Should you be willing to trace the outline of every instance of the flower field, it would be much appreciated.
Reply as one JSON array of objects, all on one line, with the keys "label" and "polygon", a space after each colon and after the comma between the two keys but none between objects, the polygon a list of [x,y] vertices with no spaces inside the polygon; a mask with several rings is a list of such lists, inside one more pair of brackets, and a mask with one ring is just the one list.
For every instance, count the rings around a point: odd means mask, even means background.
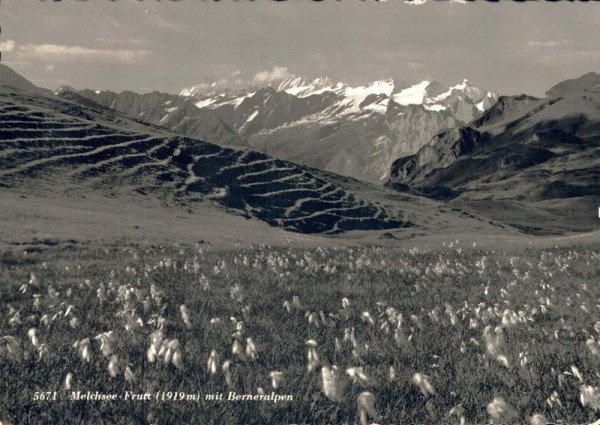
[{"label": "flower field", "polygon": [[258,246],[220,251],[207,245],[61,248],[0,252],[0,420],[5,424],[101,424],[371,424],[592,423],[600,416],[600,252],[598,246],[544,249],[521,249],[518,254],[467,247],[458,242],[433,250],[350,247],[307,249]]}]

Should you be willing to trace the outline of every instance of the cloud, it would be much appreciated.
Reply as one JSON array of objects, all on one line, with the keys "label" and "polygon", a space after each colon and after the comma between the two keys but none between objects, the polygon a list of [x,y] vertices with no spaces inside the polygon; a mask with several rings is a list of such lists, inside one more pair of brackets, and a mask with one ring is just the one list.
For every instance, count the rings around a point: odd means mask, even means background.
[{"label": "cloud", "polygon": [[16,44],[14,40],[8,40],[4,42],[0,42],[0,51],[5,52],[12,52],[15,48]]},{"label": "cloud", "polygon": [[293,76],[294,75],[288,71],[290,70],[286,67],[278,66],[274,66],[271,70],[267,70],[261,71],[255,74],[253,78],[253,81],[258,84],[266,84],[285,79]]},{"label": "cloud", "polygon": [[405,64],[408,69],[418,69],[426,67],[426,64],[421,62],[409,62]]},{"label": "cloud", "polygon": [[527,44],[528,47],[553,47],[566,44],[564,42],[550,41],[529,41]]},{"label": "cloud", "polygon": [[547,63],[560,64],[567,63],[571,65],[580,64],[586,64],[586,66],[589,67],[587,64],[591,62],[591,66],[593,66],[600,60],[600,51],[594,50],[579,50],[575,51],[570,51],[553,54],[543,57],[543,61]]},{"label": "cloud", "polygon": [[78,46],[71,46],[52,44],[28,44],[16,46],[17,57],[21,60],[39,60],[48,62],[59,61],[77,61],[100,62],[135,63],[141,61],[151,55],[151,51],[145,50],[115,49],[97,49]]},{"label": "cloud", "polygon": [[52,64],[48,64],[47,66],[46,64],[45,70],[49,72],[51,72],[55,70],[55,66]]},{"label": "cloud", "polygon": [[192,27],[180,24],[176,21],[171,19],[167,19],[161,16],[154,13],[147,13],[145,21],[149,26],[158,28],[162,30],[170,32],[176,34],[183,34],[194,35]]},{"label": "cloud", "polygon": [[144,46],[150,44],[146,39],[138,38],[129,38],[107,37],[95,37],[93,40],[99,44],[112,47],[112,46],[119,45],[122,47],[125,46]]}]

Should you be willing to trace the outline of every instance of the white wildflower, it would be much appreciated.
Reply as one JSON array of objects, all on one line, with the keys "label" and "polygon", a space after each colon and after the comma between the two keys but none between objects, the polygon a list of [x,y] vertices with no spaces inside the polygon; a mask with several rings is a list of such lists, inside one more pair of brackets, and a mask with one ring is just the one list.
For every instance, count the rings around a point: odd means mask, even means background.
[{"label": "white wildflower", "polygon": [[371,381],[364,371],[362,367],[349,367],[346,371],[349,376],[353,379],[353,383],[358,384],[364,387],[371,385]]},{"label": "white wildflower", "polygon": [[420,373],[415,373],[412,378],[412,382],[419,387],[424,396],[433,395],[436,393],[430,381],[430,376]]},{"label": "white wildflower", "polygon": [[73,373],[69,372],[66,376],[65,378],[64,385],[64,389],[66,390],[70,390],[72,389]]},{"label": "white wildflower", "polygon": [[307,363],[307,367],[308,373],[312,373],[320,363],[320,359],[316,350],[317,344],[313,339],[306,341],[306,345],[308,346]]},{"label": "white wildflower", "polygon": [[257,350],[252,338],[248,337],[246,340],[246,354],[250,359],[255,360],[258,358]]},{"label": "white wildflower", "polygon": [[218,356],[218,354],[216,350],[212,350],[209,357],[207,364],[208,370],[211,375],[215,375],[217,372],[217,365],[219,361]]},{"label": "white wildflower", "polygon": [[542,414],[534,414],[530,419],[530,425],[546,425],[550,423]]},{"label": "white wildflower", "polygon": [[135,381],[135,377],[129,365],[125,369],[124,376],[126,381],[132,383],[136,382]]},{"label": "white wildflower", "polygon": [[232,387],[233,381],[232,383],[231,367],[232,363],[229,359],[223,363],[222,368],[225,378],[226,382],[229,387]]},{"label": "white wildflower", "polygon": [[362,392],[357,399],[357,408],[361,425],[368,425],[369,423],[368,419],[369,417],[374,419],[377,418],[377,413],[375,407],[375,399],[374,395],[370,392]]},{"label": "white wildflower", "polygon": [[486,410],[491,419],[492,424],[514,423],[518,420],[518,415],[515,409],[511,406],[501,397],[495,397],[487,406]]},{"label": "white wildflower", "polygon": [[278,371],[274,371],[270,372],[269,376],[271,379],[271,384],[273,388],[274,389],[278,389],[281,384],[283,380],[283,373]]},{"label": "white wildflower", "polygon": [[503,355],[498,355],[496,358],[497,361],[502,365],[507,368],[510,368],[510,365],[507,356]]},{"label": "white wildflower", "polygon": [[111,377],[115,378],[118,374],[119,371],[118,358],[116,355],[112,355],[109,362],[108,366],[108,370],[111,376]]},{"label": "white wildflower", "polygon": [[574,376],[581,382],[583,382],[583,378],[578,368],[574,365],[572,365],[571,368],[571,370]]},{"label": "white wildflower", "polygon": [[27,334],[34,348],[39,348],[41,344],[37,335],[37,330],[34,328],[30,328]]},{"label": "white wildflower", "polygon": [[394,366],[392,364],[389,368],[388,374],[388,378],[391,382],[392,381],[396,378],[396,371]]},{"label": "white wildflower", "polygon": [[580,401],[583,407],[589,407],[596,411],[600,409],[600,393],[599,389],[590,385],[582,385],[580,388]]},{"label": "white wildflower", "polygon": [[91,361],[92,355],[92,354],[89,337],[85,339],[80,341],[76,341],[73,346],[74,348],[78,349],[81,359],[89,363]]},{"label": "white wildflower", "polygon": [[180,311],[182,319],[187,328],[190,329],[192,326],[190,318],[190,312],[188,308],[185,304],[181,304],[183,305],[180,305]]},{"label": "white wildflower", "polygon": [[181,369],[183,368],[183,364],[182,355],[180,351],[181,350],[176,350],[173,354],[171,362],[177,369]]},{"label": "white wildflower", "polygon": [[150,335],[151,342],[150,346],[147,351],[147,357],[149,362],[152,363],[156,361],[159,352],[161,348],[163,339],[163,335],[162,331],[158,330]]},{"label": "white wildflower", "polygon": [[374,320],[368,311],[366,311],[361,314],[361,319],[366,322],[370,324],[370,325],[374,325]]},{"label": "white wildflower", "polygon": [[113,346],[116,340],[113,330],[108,332],[105,332],[98,335],[93,339],[99,339],[101,343],[101,352],[104,357],[107,357],[113,353]]},{"label": "white wildflower", "polygon": [[341,383],[339,373],[337,366],[334,365],[330,367],[328,366],[323,366],[321,370],[322,380],[322,388],[323,392],[327,398],[334,402],[341,402],[343,389]]},{"label": "white wildflower", "polygon": [[244,356],[244,350],[242,344],[236,339],[235,339],[232,346],[232,354],[238,356],[239,358],[243,358]]},{"label": "white wildflower", "polygon": [[448,414],[449,417],[455,416],[459,418],[460,424],[461,425],[465,425],[466,421],[464,415],[464,408],[462,404],[458,404],[451,409]]}]

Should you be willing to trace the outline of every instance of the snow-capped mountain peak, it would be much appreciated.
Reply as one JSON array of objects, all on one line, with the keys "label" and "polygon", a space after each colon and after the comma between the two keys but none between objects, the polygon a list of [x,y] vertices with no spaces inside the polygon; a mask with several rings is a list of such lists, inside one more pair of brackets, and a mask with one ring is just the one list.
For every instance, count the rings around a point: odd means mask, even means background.
[{"label": "snow-capped mountain peak", "polygon": [[319,77],[310,81],[300,77],[290,77],[279,83],[276,88],[277,91],[283,91],[291,95],[298,97],[307,97],[313,94],[318,94],[327,91],[334,91],[340,88],[342,84],[336,84],[328,77]]},{"label": "snow-capped mountain peak", "polygon": [[389,97],[393,93],[394,89],[394,81],[391,79],[386,79],[384,80],[378,80],[363,86],[353,87],[348,86],[344,91],[346,95],[355,97],[356,96],[366,96],[374,94],[383,94]]},{"label": "snow-capped mountain peak", "polygon": [[179,95],[185,97],[192,97],[205,98],[215,96],[219,94],[228,93],[230,92],[229,88],[223,86],[223,84],[209,79],[202,79],[199,83],[189,88],[184,88],[180,91]]},{"label": "snow-capped mountain peak", "polygon": [[445,92],[437,96],[432,100],[435,102],[440,102],[445,100],[454,95],[463,95],[467,97],[476,103],[482,101],[489,93],[470,84],[467,79],[463,79],[463,81],[455,86],[451,87]]},{"label": "snow-capped mountain peak", "polygon": [[435,111],[442,111],[447,109],[458,102],[464,103],[465,102],[472,104],[481,112],[491,106],[497,99],[497,94],[476,87],[470,84],[466,78],[461,82],[446,89],[442,89],[443,86],[436,82],[433,82],[424,88],[425,94],[420,102],[426,110]]},{"label": "snow-capped mountain peak", "polygon": [[296,89],[300,87],[305,87],[309,86],[318,87],[322,88],[334,85],[333,81],[328,77],[319,77],[312,80],[308,80],[302,77],[297,76],[293,76],[285,79],[280,82],[276,87],[277,91],[282,91]]},{"label": "snow-capped mountain peak", "polygon": [[[357,86],[335,81],[328,77],[319,77],[311,80],[297,75],[266,86],[275,93],[287,94],[299,100],[328,93],[331,104],[324,107],[313,119],[328,119],[355,114],[373,113],[386,114],[391,103],[400,107],[419,106],[429,112],[441,112],[451,109],[458,113],[464,121],[472,115],[471,109],[482,112],[491,106],[497,99],[497,95],[471,85],[467,79],[449,87],[432,80],[425,80],[413,85],[406,85],[393,79],[384,79]],[[255,88],[233,92],[222,87],[218,82],[203,80],[192,88],[182,90],[180,96],[197,98],[195,104],[198,108],[216,109],[228,105],[236,109],[259,88]],[[459,104],[461,111],[455,111]]]},{"label": "snow-capped mountain peak", "polygon": [[425,80],[417,84],[404,89],[397,93],[392,96],[393,100],[398,104],[403,106],[414,105],[422,105],[424,101],[427,94],[427,88],[432,82]]}]

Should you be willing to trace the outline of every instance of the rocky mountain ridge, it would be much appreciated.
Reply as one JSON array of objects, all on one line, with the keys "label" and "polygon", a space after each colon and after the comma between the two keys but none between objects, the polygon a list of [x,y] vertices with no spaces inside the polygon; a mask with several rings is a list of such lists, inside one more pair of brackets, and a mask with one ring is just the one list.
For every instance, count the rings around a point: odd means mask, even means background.
[{"label": "rocky mountain ridge", "polygon": [[482,116],[465,126],[439,133],[415,154],[395,160],[388,185],[399,190],[446,200],[484,210],[497,220],[506,214],[507,208],[515,212],[512,221],[525,220],[525,216],[536,217],[537,225],[527,225],[531,228],[544,228],[544,222],[566,220],[577,210],[578,224],[592,230],[597,221],[597,206],[600,199],[600,74],[591,73],[575,79],[560,83],[551,88],[545,98],[537,99],[526,95],[499,98],[498,102]]},{"label": "rocky mountain ridge", "polygon": [[130,92],[116,93],[87,90],[79,91],[80,95],[130,116],[160,125],[190,137],[197,137],[224,146],[247,146],[278,158],[375,183],[385,183],[392,163],[397,157],[412,154],[439,131],[466,123],[479,116],[496,101],[497,95],[470,85],[466,80],[452,87],[446,87],[434,81],[425,81],[412,86],[390,79],[355,87],[323,77],[308,81],[299,77],[294,77],[270,86],[234,92],[222,89],[206,82],[182,91],[179,95],[169,95],[156,92],[142,95]]}]

